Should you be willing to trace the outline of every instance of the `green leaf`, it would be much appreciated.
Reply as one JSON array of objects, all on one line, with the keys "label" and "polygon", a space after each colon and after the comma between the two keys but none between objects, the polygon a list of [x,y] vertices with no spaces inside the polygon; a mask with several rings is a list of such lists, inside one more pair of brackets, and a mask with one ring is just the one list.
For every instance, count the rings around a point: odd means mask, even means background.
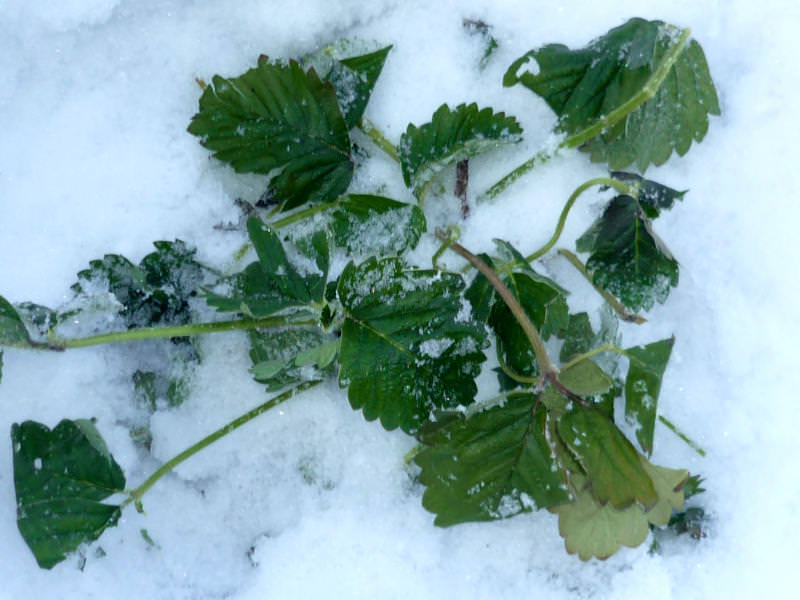
[{"label": "green leaf", "polygon": [[579,475],[573,475],[570,480],[577,491],[573,502],[554,507],[551,512],[557,513],[559,518],[559,533],[564,538],[567,552],[571,554],[578,554],[582,561],[592,558],[606,559],[615,553],[621,546],[635,547],[644,542],[649,532],[648,521],[641,507],[635,504],[619,509],[610,504],[599,503],[591,489],[585,486],[583,478]]},{"label": "green leaf", "polygon": [[[565,292],[546,278],[527,272],[506,272],[500,271],[502,279],[516,297],[544,340],[567,327],[568,320],[568,307],[566,303]],[[513,372],[526,377],[537,377],[540,371],[530,341],[508,307],[500,299],[494,303],[488,322],[497,335],[497,348],[498,356]]]},{"label": "green leaf", "polygon": [[582,312],[569,315],[569,320],[559,358],[563,362],[567,362],[576,356],[583,354],[592,349],[593,342],[595,335],[590,323],[589,317],[586,312]]},{"label": "green leaf", "polygon": [[439,428],[423,434],[419,439],[427,446],[413,458],[421,468],[420,480],[426,487],[423,497],[423,507],[436,514],[435,525],[446,526],[468,521],[484,521],[505,518],[524,512],[567,502],[566,474],[562,471],[548,442],[546,431],[547,411],[534,394],[511,394],[503,405],[493,407],[466,418],[458,418]]},{"label": "green leaf", "polygon": [[333,85],[346,123],[349,129],[355,127],[359,122],[365,110],[371,94],[384,65],[387,56],[392,47],[391,45],[374,52],[367,54],[334,60],[332,67],[326,78]]},{"label": "green leaf", "polygon": [[468,105],[462,104],[451,110],[445,103],[437,109],[430,122],[417,127],[411,123],[401,138],[398,148],[405,184],[420,198],[428,185],[440,171],[449,165],[496,148],[504,144],[520,141],[522,130],[514,117],[507,117],[504,112],[494,113],[491,108],[478,109],[475,103]]},{"label": "green leaf", "polygon": [[633,446],[610,419],[594,408],[588,407],[574,407],[560,418],[557,429],[560,437],[578,461],[586,474],[594,496],[601,505],[610,502],[614,508],[623,509],[636,501],[646,509],[652,508],[659,499],[652,481],[640,463],[639,456]]},{"label": "green leaf", "polygon": [[348,386],[348,397],[353,409],[362,409],[365,418],[370,421],[379,418],[387,431],[399,427],[408,433],[414,432],[434,408],[446,408],[471,404],[476,392],[475,378],[485,357],[481,350],[485,340],[485,329],[471,318],[469,304],[462,298],[463,280],[456,274],[407,268],[400,258],[379,259],[371,258],[357,267],[351,262],[340,276],[337,293],[346,315],[342,328],[339,381],[341,386]]},{"label": "green leaf", "polygon": [[612,389],[614,382],[612,378],[606,373],[593,361],[587,358],[562,371],[558,377],[559,381],[572,392],[579,396],[590,396],[603,394]]},{"label": "green leaf", "polygon": [[682,200],[688,190],[680,191],[674,189],[663,185],[651,180],[646,179],[639,175],[620,171],[615,171],[611,173],[611,177],[625,183],[632,184],[638,188],[638,192],[636,197],[640,205],[647,216],[652,219],[657,218],[662,210],[666,210],[671,209],[676,200]]},{"label": "green leaf", "polygon": [[14,306],[0,295],[0,345],[7,346],[30,347],[32,342],[24,323]]},{"label": "green leaf", "polygon": [[636,437],[641,447],[649,456],[652,452],[658,400],[663,375],[674,344],[674,337],[642,346],[635,347],[624,350],[630,362],[625,384],[625,417],[636,427]]},{"label": "green leaf", "polygon": [[341,198],[332,212],[332,229],[335,245],[346,249],[348,253],[361,252],[383,255],[400,255],[416,247],[421,235],[426,231],[427,225],[423,211],[417,206],[378,196],[350,194]]},{"label": "green leaf", "polygon": [[277,391],[300,382],[323,378],[325,370],[331,366],[339,347],[339,340],[330,340],[320,329],[294,327],[283,330],[250,330],[248,334],[251,348],[250,355],[253,365],[251,372],[255,380],[264,384],[269,392]]},{"label": "green leaf", "polygon": [[154,242],[157,251],[144,257],[138,266],[123,256],[111,254],[104,256],[102,260],[90,261],[89,268],[78,272],[78,282],[71,287],[76,294],[95,295],[98,287],[107,289],[122,306],[120,313],[129,329],[161,325],[175,325],[189,323],[192,317],[188,300],[202,283],[204,277],[202,267],[194,261],[195,250],[189,248],[180,239],[173,242],[162,241]]},{"label": "green leaf", "polygon": [[652,230],[650,222],[644,215],[636,200],[628,196],[616,196],[610,203],[600,218],[576,241],[577,251],[591,253],[585,267],[592,276],[595,283],[613,294],[628,308],[635,311],[652,308],[655,302],[663,303],[669,294],[670,288],[678,284],[678,263]]},{"label": "green leaf", "polygon": [[41,567],[50,569],[82,544],[96,540],[105,529],[116,524],[120,516],[121,507],[100,502],[115,493],[122,492],[125,487],[125,478],[119,466],[114,460],[92,422],[88,420],[63,420],[52,430],[39,423],[28,421],[12,426],[11,435],[14,454],[14,478],[17,500],[17,522],[19,530]]},{"label": "green leaf", "polygon": [[232,291],[227,295],[208,293],[205,298],[209,305],[226,312],[241,312],[254,317],[265,317],[290,308],[297,309],[323,300],[330,259],[330,251],[324,231],[312,234],[310,249],[314,256],[314,265],[305,265],[305,273],[301,273],[295,265],[290,262],[282,243],[272,228],[256,217],[251,217],[247,223],[247,229],[259,260],[249,265],[232,279]]},{"label": "green leaf", "polygon": [[[520,83],[544,99],[559,117],[558,129],[570,136],[582,131],[644,91],[644,87],[680,34],[678,29],[661,21],[648,21],[634,17],[581,49],[571,50],[562,44],[552,44],[530,51],[515,61],[506,72],[503,83],[508,86]],[[635,162],[643,173],[650,164],[660,165],[668,159],[674,149],[681,156],[687,152],[693,140],[700,142],[708,130],[708,116],[721,114],[717,97],[702,48],[692,39],[681,52],[653,97],[604,132],[587,143],[593,161],[607,162],[612,169],[623,169]],[[536,63],[533,69],[523,69],[530,60]]]},{"label": "green leaf", "polygon": [[669,524],[673,511],[682,508],[684,501],[683,489],[689,479],[689,472],[684,469],[672,469],[651,464],[645,457],[640,455],[640,462],[652,481],[659,500],[645,515],[651,524],[659,526],[665,526]]},{"label": "green leaf", "polygon": [[340,110],[335,90],[329,82],[322,82],[313,68],[306,72],[293,60],[286,65],[274,63],[262,56],[257,66],[238,77],[227,79],[214,75],[211,85],[207,85],[199,101],[199,111],[193,118],[188,130],[200,138],[204,146],[213,151],[217,159],[230,163],[237,172],[252,172],[268,175],[278,168],[281,172],[269,182],[270,199],[287,210],[308,202],[331,201],[347,189],[353,174],[348,126]]}]

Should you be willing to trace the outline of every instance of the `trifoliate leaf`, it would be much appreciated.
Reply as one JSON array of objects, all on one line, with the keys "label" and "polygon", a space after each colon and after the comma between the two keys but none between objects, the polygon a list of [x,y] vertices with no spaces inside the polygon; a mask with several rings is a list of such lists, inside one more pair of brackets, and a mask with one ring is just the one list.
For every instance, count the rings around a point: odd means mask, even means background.
[{"label": "trifoliate leaf", "polygon": [[415,248],[422,234],[426,231],[427,225],[423,211],[417,206],[378,196],[351,194],[340,198],[332,212],[332,228],[334,240],[337,246],[344,248],[350,253],[367,251],[371,254],[400,255],[409,250]]},{"label": "trifoliate leaf", "polygon": [[413,460],[421,467],[420,480],[426,487],[422,502],[426,509],[436,514],[435,525],[446,526],[468,521],[484,521],[505,518],[524,512],[567,502],[566,474],[562,471],[547,440],[546,427],[547,411],[534,394],[510,394],[503,405],[490,408],[466,418],[460,418],[419,437],[425,447]]},{"label": "trifoliate leaf", "polygon": [[585,480],[579,474],[571,475],[572,484],[577,491],[573,502],[557,506],[551,509],[559,518],[559,533],[564,538],[567,551],[571,554],[578,554],[582,561],[594,558],[605,559],[614,554],[621,546],[635,547],[644,542],[649,532],[648,522],[640,505],[634,504],[622,509],[615,508],[611,503],[604,504],[600,503],[589,488],[585,486]]},{"label": "trifoliate leaf", "polygon": [[454,163],[496,148],[503,144],[518,142],[521,138],[522,130],[514,117],[507,117],[504,112],[494,113],[491,108],[479,109],[475,103],[468,105],[462,104],[451,110],[445,103],[437,109],[430,122],[417,127],[411,123],[401,138],[398,148],[405,184],[420,198],[427,186],[442,169]]},{"label": "trifoliate leaf", "polygon": [[222,311],[231,312],[241,312],[254,317],[265,317],[290,308],[296,309],[323,300],[330,259],[330,252],[324,232],[315,232],[307,249],[314,253],[313,263],[305,266],[306,273],[301,273],[288,258],[281,241],[272,228],[257,218],[251,217],[247,223],[247,229],[259,260],[249,265],[240,273],[232,278],[232,291],[227,295],[210,293],[205,297],[208,304]]},{"label": "trifoliate leaf", "polygon": [[615,171],[610,174],[614,179],[634,185],[638,188],[638,193],[636,197],[647,217],[653,219],[659,216],[661,210],[670,209],[674,204],[676,200],[682,200],[688,190],[679,191],[663,185],[651,180],[646,179],[639,175],[620,171]]},{"label": "trifoliate leaf", "polygon": [[600,395],[605,393],[612,389],[614,383],[613,379],[600,368],[595,362],[588,358],[586,358],[564,370],[558,375],[558,380],[572,392],[579,396],[587,396]]},{"label": "trifoliate leaf", "polygon": [[595,284],[609,291],[631,310],[650,309],[655,302],[664,303],[671,288],[678,284],[678,263],[652,230],[650,222],[645,216],[636,200],[628,196],[616,196],[610,203],[601,217],[576,242],[577,251],[591,253],[585,267],[592,276]]},{"label": "trifoliate leaf", "polygon": [[13,305],[0,295],[0,345],[7,346],[30,347],[31,343],[31,339],[22,319]]},{"label": "trifoliate leaf", "polygon": [[285,65],[274,63],[262,56],[257,66],[239,77],[228,79],[214,75],[211,85],[207,85],[199,101],[199,111],[193,118],[188,130],[201,138],[202,143],[220,160],[230,163],[237,172],[253,172],[267,175],[277,169],[282,171],[269,182],[271,200],[287,210],[308,202],[333,200],[347,189],[353,174],[353,163],[350,156],[349,128],[340,110],[336,92],[330,83],[322,82],[314,69],[304,71],[294,60]]},{"label": "trifoliate leaf", "polygon": [[583,468],[594,496],[601,505],[610,502],[614,508],[623,509],[636,501],[646,509],[652,508],[659,499],[652,481],[640,463],[639,454],[611,420],[594,408],[576,406],[571,410],[566,412],[558,421],[558,434]]},{"label": "trifoliate leaf", "polygon": [[652,452],[658,400],[663,375],[674,344],[674,337],[649,344],[627,349],[625,351],[630,363],[625,383],[625,416],[635,426],[637,439],[642,448],[649,456]]},{"label": "trifoliate leaf", "polygon": [[349,129],[355,127],[359,122],[365,110],[373,89],[381,72],[387,56],[392,47],[391,45],[374,52],[367,54],[334,60],[331,69],[326,78],[333,85],[346,123]]},{"label": "trifoliate leaf", "polygon": [[39,423],[29,421],[13,425],[11,433],[14,456],[14,478],[17,501],[17,522],[19,530],[41,567],[50,569],[82,544],[96,540],[106,528],[116,525],[121,513],[120,506],[101,503],[108,497],[125,489],[125,478],[93,424],[87,420],[63,420],[52,430]]},{"label": "trifoliate leaf", "polygon": [[670,521],[673,511],[682,508],[684,501],[683,489],[689,477],[688,471],[684,469],[672,469],[651,464],[645,457],[640,455],[640,461],[644,469],[650,477],[659,498],[658,502],[644,514],[652,525],[666,526]]},{"label": "trifoliate leaf", "polygon": [[294,327],[289,329],[279,330],[269,329],[248,331],[251,346],[250,355],[253,365],[251,372],[255,380],[266,385],[267,391],[274,392],[303,381],[323,378],[322,372],[330,366],[338,351],[340,340],[330,340],[320,329]]},{"label": "trifoliate leaf", "polygon": [[[529,52],[512,63],[504,77],[504,86],[520,83],[544,99],[559,117],[558,128],[569,136],[580,132],[643,92],[645,86],[681,33],[676,27],[660,22],[633,18],[581,49],[571,50],[562,44],[550,44]],[[708,114],[720,115],[717,96],[702,49],[696,41],[690,40],[680,53],[653,97],[587,144],[593,160],[607,162],[612,169],[622,169],[635,162],[643,173],[650,164],[660,165],[668,159],[674,149],[681,156],[687,152],[693,140],[702,141],[708,127]],[[531,69],[524,69],[530,60],[536,64]]]},{"label": "trifoliate leaf", "polygon": [[471,318],[469,303],[462,299],[463,280],[456,274],[408,268],[397,258],[379,260],[372,258],[358,266],[349,263],[340,277],[337,292],[346,317],[342,327],[339,382],[348,388],[348,397],[353,409],[362,409],[366,420],[379,419],[388,431],[399,427],[409,433],[415,432],[433,408],[447,408],[471,404],[476,392],[475,378],[485,357],[481,350],[485,340],[485,329]]}]

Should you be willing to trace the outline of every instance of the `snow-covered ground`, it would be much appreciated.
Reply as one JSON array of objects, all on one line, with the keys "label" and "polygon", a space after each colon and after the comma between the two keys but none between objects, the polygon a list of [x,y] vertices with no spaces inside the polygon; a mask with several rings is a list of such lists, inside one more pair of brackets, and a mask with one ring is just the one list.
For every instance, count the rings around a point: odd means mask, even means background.
[{"label": "snow-covered ground", "polygon": [[[346,35],[394,44],[366,115],[396,141],[408,122],[424,123],[441,103],[477,102],[517,116],[525,128],[525,143],[475,164],[472,191],[482,189],[545,143],[554,121],[547,107],[522,88],[502,89],[501,75],[511,60],[544,42],[582,45],[634,15],[690,27],[706,53],[723,108],[703,143],[647,175],[673,187],[690,190],[682,203],[658,221],[658,230],[682,265],[680,285],[642,328],[625,328],[625,342],[640,343],[676,334],[677,342],[662,388],[661,410],[708,450],[703,460],[665,428],[657,429],[655,462],[703,474],[708,491],[697,499],[710,514],[708,537],[698,543],[685,537],[663,543],[661,554],[625,549],[607,561],[583,563],[565,553],[553,516],[543,512],[494,523],[435,528],[402,461],[414,440],[364,421],[332,383],[287,403],[188,461],[146,495],[144,516],[131,510],[101,538],[102,558],[89,551],[82,571],[75,557],[48,571],[40,570],[16,529],[10,438],[0,435],[0,598],[419,598],[649,598],[790,598],[800,517],[800,470],[796,467],[799,315],[797,182],[800,80],[796,77],[800,4],[787,0],[518,1],[254,0],[197,2],[176,0],[6,0],[0,3],[0,295],[55,306],[67,299],[75,274],[92,259],[113,251],[138,261],[156,240],[181,238],[197,246],[202,261],[224,266],[243,239],[243,234],[217,231],[212,226],[240,218],[232,199],[258,197],[259,179],[238,176],[213,161],[186,130],[200,94],[194,77],[241,74],[261,52],[275,57],[297,56]],[[138,351],[135,345],[46,353],[6,350],[0,392],[0,433],[26,418],[53,425],[63,418],[94,417],[132,485],[141,481],[162,461],[264,399],[263,389],[251,379],[243,334],[207,336],[192,395],[180,409],[158,412],[152,421],[153,457],[141,455],[123,423],[134,410],[127,361]],[[529,253],[549,237],[564,200],[579,183],[604,172],[579,153],[566,153],[521,180],[495,204],[478,207],[463,230],[464,245],[488,251],[493,237],[503,237]],[[356,186],[367,191],[388,180],[387,195],[409,201],[397,168],[378,155]],[[481,42],[461,28],[464,17],[487,21],[500,45],[485,71],[478,72]],[[544,266],[574,292],[573,306],[598,306],[594,293],[556,258]],[[600,202],[583,200],[568,222],[564,242],[573,240],[598,213]],[[434,244],[425,240],[418,256],[428,257]]]}]

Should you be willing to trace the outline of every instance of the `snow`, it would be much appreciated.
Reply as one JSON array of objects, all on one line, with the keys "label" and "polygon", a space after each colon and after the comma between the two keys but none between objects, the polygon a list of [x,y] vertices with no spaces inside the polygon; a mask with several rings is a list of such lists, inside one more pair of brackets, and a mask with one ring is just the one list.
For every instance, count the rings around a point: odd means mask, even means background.
[{"label": "snow", "polygon": [[[213,227],[240,220],[235,197],[255,201],[262,191],[257,176],[241,177],[219,164],[185,131],[201,93],[194,79],[242,73],[263,53],[280,59],[303,54],[347,35],[394,45],[366,115],[395,142],[409,123],[423,124],[441,103],[474,102],[517,117],[524,128],[524,142],[471,161],[470,192],[481,191],[552,139],[553,114],[520,86],[505,90],[500,83],[505,66],[536,45],[551,42],[579,45],[636,15],[690,27],[704,49],[720,95],[723,116],[713,119],[705,141],[647,175],[690,193],[655,225],[681,265],[681,281],[666,303],[651,309],[646,326],[622,326],[625,346],[677,336],[660,397],[661,411],[708,451],[702,459],[663,426],[657,426],[654,462],[702,473],[708,491],[698,499],[712,517],[708,538],[666,540],[659,555],[628,548],[605,562],[583,563],[565,553],[554,517],[544,511],[503,521],[436,529],[402,460],[414,440],[363,420],[332,382],[289,401],[179,466],[144,497],[145,515],[127,509],[119,525],[101,537],[102,558],[89,548],[84,565],[74,556],[50,571],[39,570],[16,529],[10,438],[0,441],[0,597],[85,598],[534,598],[727,598],[784,597],[792,582],[796,531],[800,531],[800,481],[797,466],[795,340],[800,339],[796,187],[798,114],[796,60],[800,6],[787,0],[712,2],[652,0],[645,5],[631,0],[517,1],[290,1],[71,0],[58,3],[6,0],[0,20],[0,295],[55,306],[67,299],[77,271],[105,253],[121,253],[136,262],[152,250],[152,240],[180,238],[198,247],[199,260],[227,268],[244,237]],[[152,420],[152,457],[132,443],[126,424],[138,418],[129,371],[136,344],[50,353],[3,350],[0,432],[27,418],[53,426],[62,418],[93,418],[133,487],[163,461],[265,399],[263,388],[250,379],[245,337],[234,333],[205,337],[190,399],[178,409],[157,411]],[[604,172],[577,153],[566,151],[515,183],[497,202],[476,206],[462,230],[462,243],[474,252],[491,251],[498,236],[529,253],[550,237],[564,200],[577,185]],[[364,143],[376,157],[355,182],[365,190],[387,184],[384,195],[409,202],[399,170]],[[561,258],[543,265],[571,294],[571,308],[595,310],[600,301]],[[602,196],[587,194],[569,217],[563,240],[574,240],[599,214]],[[500,45],[483,70],[477,68],[486,46],[462,27],[462,18],[486,21]],[[429,230],[452,221],[458,209],[428,199]],[[427,235],[414,256],[427,265],[438,243]]]}]

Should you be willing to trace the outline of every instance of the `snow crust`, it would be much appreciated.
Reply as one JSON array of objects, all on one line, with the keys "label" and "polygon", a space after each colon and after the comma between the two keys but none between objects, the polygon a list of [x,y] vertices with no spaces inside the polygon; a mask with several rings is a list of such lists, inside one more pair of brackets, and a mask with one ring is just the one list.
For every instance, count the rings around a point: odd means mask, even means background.
[{"label": "snow crust", "polygon": [[[690,27],[706,53],[724,114],[712,120],[706,141],[647,175],[689,194],[656,224],[681,266],[681,281],[666,303],[648,312],[648,325],[622,327],[625,346],[677,336],[661,393],[660,410],[709,452],[703,460],[664,427],[657,426],[654,461],[703,474],[708,491],[697,499],[711,516],[709,536],[698,543],[685,537],[665,542],[659,555],[627,548],[607,561],[583,563],[565,554],[554,517],[544,511],[503,521],[438,529],[420,503],[421,491],[403,465],[414,440],[363,420],[334,384],[325,384],[268,413],[182,465],[146,495],[144,516],[131,510],[101,538],[102,558],[89,548],[83,569],[75,556],[49,571],[40,570],[16,529],[10,437],[0,435],[0,597],[205,599],[368,598],[560,598],[660,599],[786,597],[792,583],[800,509],[798,466],[796,343],[800,338],[797,225],[798,83],[795,64],[800,7],[790,0],[701,3],[687,0],[501,1],[320,1],[69,0],[56,3],[8,0],[0,14],[0,295],[56,306],[67,298],[76,272],[105,253],[122,253],[135,262],[152,250],[152,240],[180,238],[198,247],[200,261],[227,266],[244,237],[213,226],[240,220],[233,199],[258,200],[260,178],[238,176],[216,162],[185,130],[200,97],[195,78],[241,74],[262,53],[278,58],[301,55],[348,35],[394,45],[366,113],[395,142],[409,123],[423,124],[441,103],[474,102],[517,117],[525,130],[523,143],[471,161],[470,193],[483,190],[546,143],[555,119],[547,107],[521,87],[503,89],[501,75],[514,58],[545,42],[580,45],[635,15]],[[130,365],[141,349],[134,344],[57,353],[5,350],[0,399],[0,433],[28,418],[53,426],[62,418],[93,418],[132,485],[138,484],[163,461],[265,399],[263,388],[250,379],[245,336],[234,332],[201,340],[202,362],[185,405],[154,413],[152,456],[135,447],[125,425],[142,417],[133,400]],[[549,238],[565,199],[577,185],[604,172],[577,152],[564,153],[519,181],[495,203],[474,207],[461,241],[474,252],[491,251],[496,236],[529,253]],[[353,185],[368,194],[387,182],[383,195],[410,202],[398,168],[363,141],[374,157]],[[600,301],[564,261],[551,259],[548,273],[570,290],[570,308],[596,310]],[[587,196],[572,213],[562,239],[568,245],[598,216],[602,202]],[[482,72],[477,68],[485,47],[460,24],[465,17],[488,22],[500,46]],[[429,230],[452,221],[459,207],[428,203]],[[427,235],[414,256],[427,265],[437,243]]]}]

